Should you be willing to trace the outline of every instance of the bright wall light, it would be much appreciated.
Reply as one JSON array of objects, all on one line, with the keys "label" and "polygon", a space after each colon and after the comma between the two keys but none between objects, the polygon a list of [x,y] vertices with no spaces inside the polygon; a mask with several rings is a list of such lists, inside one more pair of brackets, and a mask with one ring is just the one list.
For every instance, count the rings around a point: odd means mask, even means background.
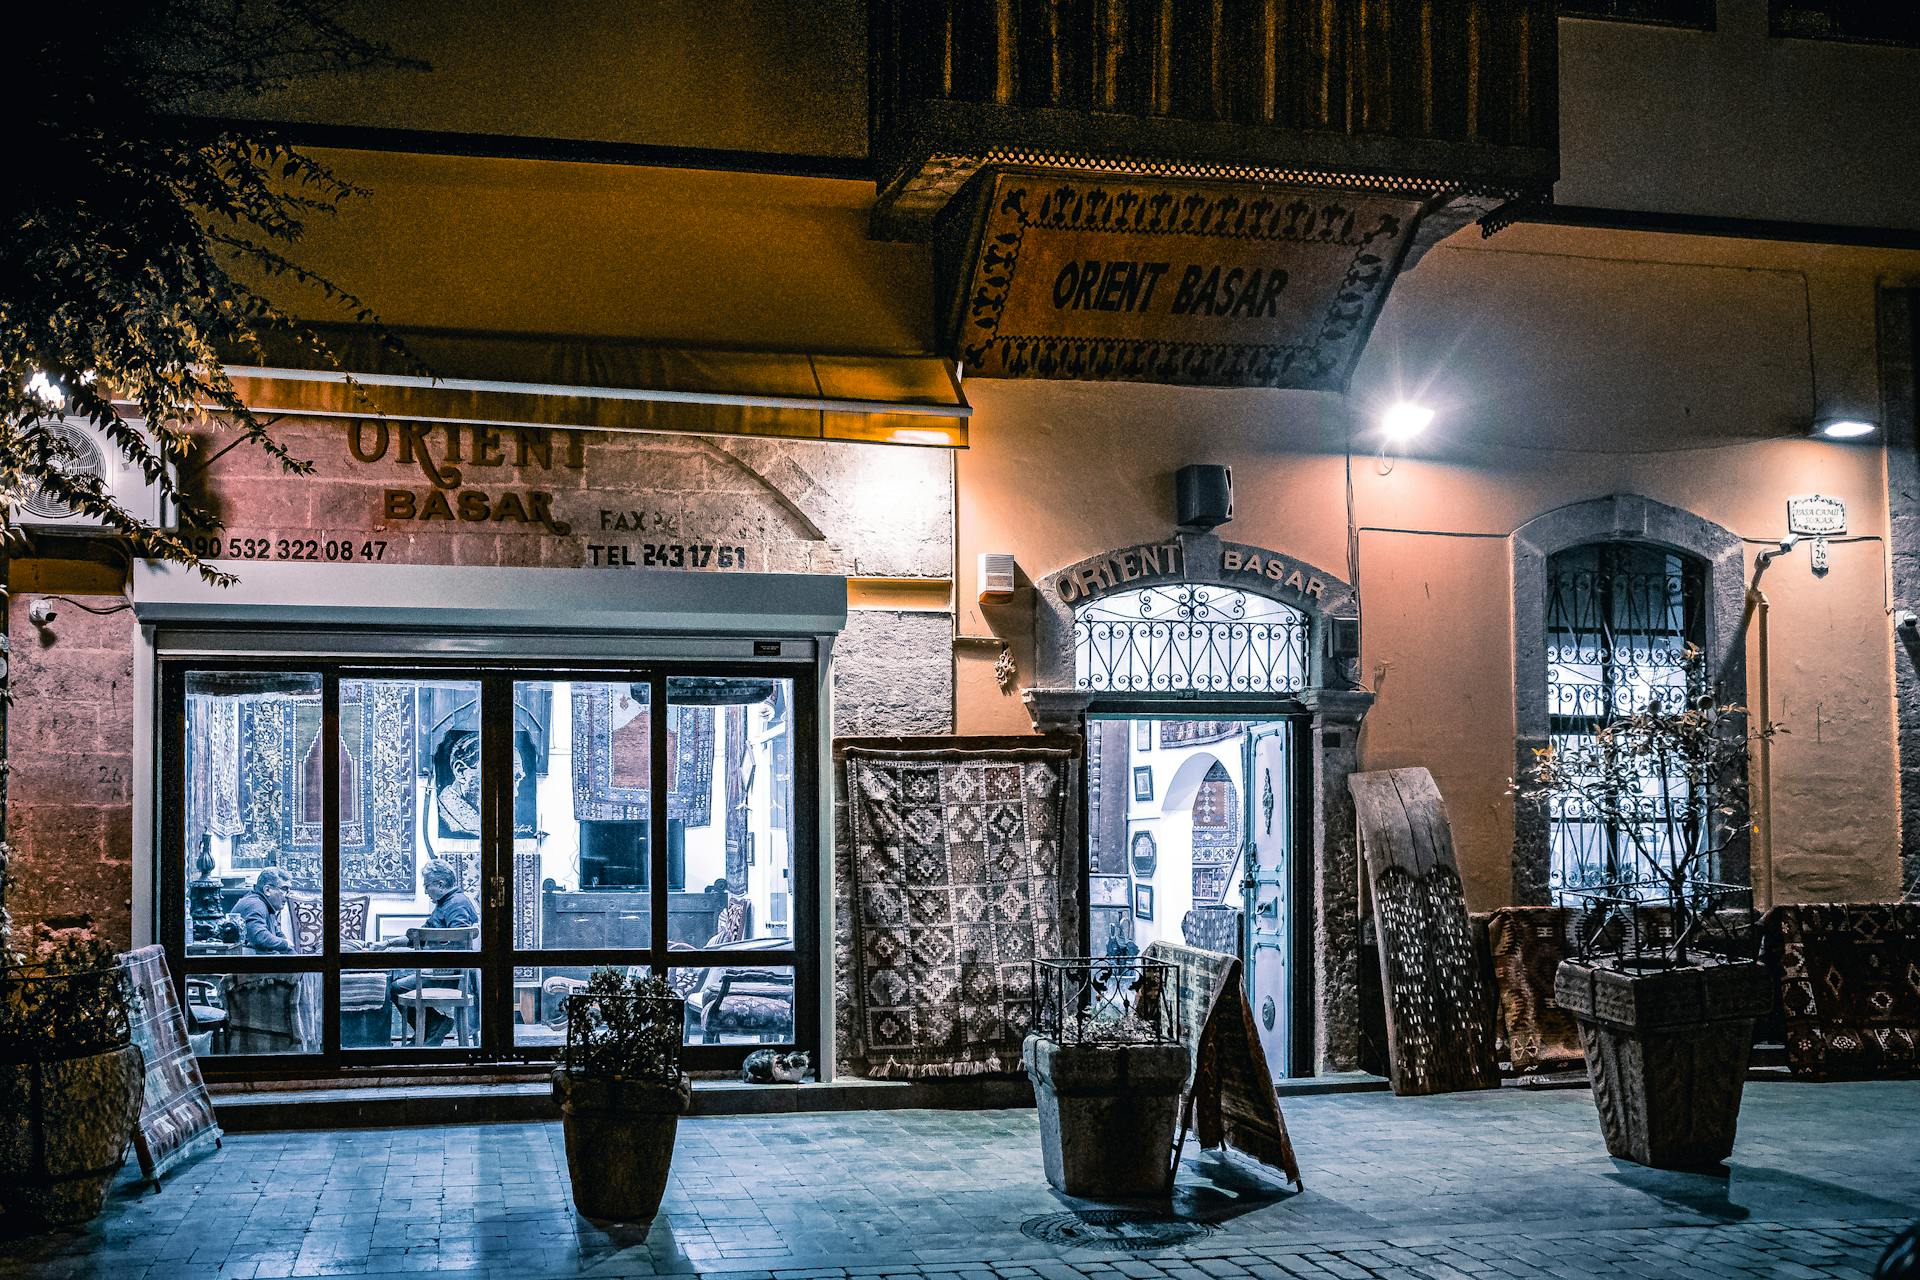
[{"label": "bright wall light", "polygon": [[1391,443],[1403,443],[1420,434],[1431,422],[1434,416],[1434,410],[1411,402],[1402,401],[1393,405],[1385,411],[1380,420],[1381,429]]},{"label": "bright wall light", "polygon": [[1848,440],[1864,438],[1873,434],[1877,429],[1877,424],[1859,419],[1836,419],[1817,424],[1815,434],[1822,438],[1837,440]]}]

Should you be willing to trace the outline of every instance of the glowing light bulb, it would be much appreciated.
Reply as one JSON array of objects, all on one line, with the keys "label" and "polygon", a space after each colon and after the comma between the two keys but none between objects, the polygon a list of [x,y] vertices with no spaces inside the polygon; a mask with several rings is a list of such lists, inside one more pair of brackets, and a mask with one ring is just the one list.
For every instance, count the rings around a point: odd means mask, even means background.
[{"label": "glowing light bulb", "polygon": [[1855,419],[1839,419],[1820,424],[1818,434],[1827,439],[1843,440],[1858,439],[1873,434],[1877,428],[1874,423]]},{"label": "glowing light bulb", "polygon": [[1403,443],[1420,434],[1431,422],[1434,416],[1434,410],[1411,402],[1399,402],[1390,407],[1382,416],[1380,423],[1381,429],[1391,443]]}]

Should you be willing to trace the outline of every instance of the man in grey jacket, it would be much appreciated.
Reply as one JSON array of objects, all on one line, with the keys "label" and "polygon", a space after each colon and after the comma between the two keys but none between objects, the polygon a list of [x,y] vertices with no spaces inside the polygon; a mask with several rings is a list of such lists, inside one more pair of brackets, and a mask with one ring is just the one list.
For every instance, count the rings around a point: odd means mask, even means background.
[{"label": "man in grey jacket", "polygon": [[273,866],[260,871],[253,888],[244,893],[235,903],[231,913],[241,922],[241,943],[250,951],[270,953],[291,953],[296,949],[282,929],[280,919],[286,904],[289,880],[285,873]]}]

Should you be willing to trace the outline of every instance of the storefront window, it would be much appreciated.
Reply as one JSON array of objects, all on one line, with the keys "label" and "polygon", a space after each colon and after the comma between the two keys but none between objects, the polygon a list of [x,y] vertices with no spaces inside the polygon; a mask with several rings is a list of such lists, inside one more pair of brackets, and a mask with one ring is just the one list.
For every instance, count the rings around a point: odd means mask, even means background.
[{"label": "storefront window", "polygon": [[[1552,556],[1548,572],[1547,647],[1551,743],[1563,752],[1592,737],[1616,719],[1645,709],[1654,700],[1670,701],[1688,696],[1687,648],[1704,642],[1705,567],[1692,556],[1644,544],[1611,542],[1574,547]],[[1632,834],[1603,822],[1574,800],[1555,798],[1550,802],[1551,890],[1560,901],[1570,889],[1642,878]],[[1657,819],[1638,835],[1652,848],[1663,851],[1670,839]],[[1649,795],[1658,793],[1657,779],[1649,778]]]}]

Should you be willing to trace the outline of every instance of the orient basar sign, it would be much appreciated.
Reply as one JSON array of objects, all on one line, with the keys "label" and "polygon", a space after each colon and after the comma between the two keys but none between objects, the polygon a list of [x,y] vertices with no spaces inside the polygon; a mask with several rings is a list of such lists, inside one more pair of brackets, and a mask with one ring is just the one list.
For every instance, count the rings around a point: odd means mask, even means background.
[{"label": "orient basar sign", "polygon": [[1422,213],[1420,199],[1326,189],[1081,180],[1015,170],[999,172],[987,186],[949,286],[952,353],[976,376],[1344,390]]}]

